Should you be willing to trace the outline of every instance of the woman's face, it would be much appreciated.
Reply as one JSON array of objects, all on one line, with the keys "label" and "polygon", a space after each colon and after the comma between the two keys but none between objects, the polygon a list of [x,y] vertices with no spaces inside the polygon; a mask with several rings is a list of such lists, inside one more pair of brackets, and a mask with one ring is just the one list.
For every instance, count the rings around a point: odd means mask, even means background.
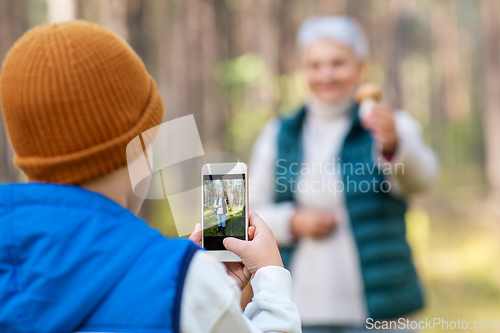
[{"label": "woman's face", "polygon": [[219,192],[219,196],[221,199],[224,195],[223,192]]},{"label": "woman's face", "polygon": [[362,61],[358,60],[352,50],[347,46],[332,40],[320,40],[310,44],[304,48],[302,55],[302,65],[309,90],[315,97],[328,104],[334,104],[350,96],[353,90],[360,78],[363,66]]}]

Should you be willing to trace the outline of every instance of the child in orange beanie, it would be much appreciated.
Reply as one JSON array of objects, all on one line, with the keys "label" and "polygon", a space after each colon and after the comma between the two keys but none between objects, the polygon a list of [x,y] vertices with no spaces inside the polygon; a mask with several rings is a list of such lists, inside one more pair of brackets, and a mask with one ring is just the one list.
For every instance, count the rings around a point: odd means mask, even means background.
[{"label": "child in orange beanie", "polygon": [[[127,44],[114,34],[98,25],[79,21],[37,27],[29,31],[12,47],[3,65],[0,80],[0,90],[3,116],[15,154],[14,161],[27,175],[29,184],[7,184],[0,187],[0,332],[259,332],[263,331],[300,332],[300,321],[297,309],[290,299],[291,279],[288,271],[284,269],[271,231],[257,215],[251,216],[249,233],[254,240],[246,242],[228,238],[226,246],[241,257],[243,265],[229,275],[222,264],[211,262],[193,241],[165,238],[134,215],[141,208],[142,200],[133,194],[126,167],[126,145],[138,134],[161,123],[163,112],[162,102],[155,83],[139,58]],[[243,314],[239,306],[239,295],[252,274],[255,297]],[[191,238],[198,239],[201,233],[198,229]]]}]

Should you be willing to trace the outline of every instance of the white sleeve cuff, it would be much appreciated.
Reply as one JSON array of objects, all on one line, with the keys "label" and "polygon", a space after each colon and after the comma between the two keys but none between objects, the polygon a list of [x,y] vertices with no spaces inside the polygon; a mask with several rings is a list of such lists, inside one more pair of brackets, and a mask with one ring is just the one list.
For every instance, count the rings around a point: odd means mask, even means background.
[{"label": "white sleeve cuff", "polygon": [[256,273],[251,282],[254,294],[254,298],[267,297],[278,303],[291,301],[291,297],[292,279],[289,271],[282,267],[278,266],[267,266],[259,269]]}]

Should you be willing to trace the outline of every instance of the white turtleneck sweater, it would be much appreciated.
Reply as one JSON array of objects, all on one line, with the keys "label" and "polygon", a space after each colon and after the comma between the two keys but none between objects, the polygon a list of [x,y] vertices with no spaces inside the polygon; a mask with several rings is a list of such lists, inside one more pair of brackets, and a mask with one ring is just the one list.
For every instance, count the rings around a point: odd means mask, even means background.
[{"label": "white turtleneck sweater", "polygon": [[[295,194],[296,206],[332,212],[337,220],[337,229],[324,239],[300,238],[291,265],[291,272],[293,280],[292,299],[298,306],[303,325],[363,325],[368,315],[365,300],[358,253],[346,209],[342,191],[336,191],[333,184],[342,182],[341,175],[336,169],[333,173],[330,168],[337,166],[338,156],[342,144],[351,126],[349,111],[351,100],[347,99],[335,105],[329,105],[312,98],[308,103],[308,110],[303,129],[304,162],[310,166],[312,171],[298,176],[297,182],[298,190]],[[275,118],[267,124],[255,144],[249,170],[250,176],[250,208],[259,214],[270,225],[279,244],[290,245],[294,239],[290,226],[291,219],[295,211],[295,207],[291,202],[274,203],[276,159],[277,153],[276,138],[279,128],[279,121]],[[436,178],[438,165],[435,155],[422,141],[419,124],[403,111],[396,111],[395,118],[398,137],[398,149],[391,161],[391,166],[404,164],[404,175],[401,171],[384,177],[391,183],[391,193],[395,195],[407,195],[424,189],[430,186]],[[374,147],[375,159],[380,158],[382,163],[387,162],[378,153]],[[324,166],[328,163],[327,168],[317,166]]]}]

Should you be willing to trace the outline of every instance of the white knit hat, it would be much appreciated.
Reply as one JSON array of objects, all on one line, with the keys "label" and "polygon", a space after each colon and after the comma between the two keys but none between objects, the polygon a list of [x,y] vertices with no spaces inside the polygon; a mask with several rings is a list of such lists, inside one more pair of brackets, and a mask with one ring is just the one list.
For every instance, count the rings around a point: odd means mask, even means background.
[{"label": "white knit hat", "polygon": [[297,43],[300,48],[302,48],[316,41],[323,39],[329,39],[337,41],[350,47],[359,59],[366,59],[369,53],[368,46],[368,42],[365,34],[358,22],[351,18],[346,16],[325,16],[321,17],[315,17],[307,19],[300,27],[297,38]]}]

